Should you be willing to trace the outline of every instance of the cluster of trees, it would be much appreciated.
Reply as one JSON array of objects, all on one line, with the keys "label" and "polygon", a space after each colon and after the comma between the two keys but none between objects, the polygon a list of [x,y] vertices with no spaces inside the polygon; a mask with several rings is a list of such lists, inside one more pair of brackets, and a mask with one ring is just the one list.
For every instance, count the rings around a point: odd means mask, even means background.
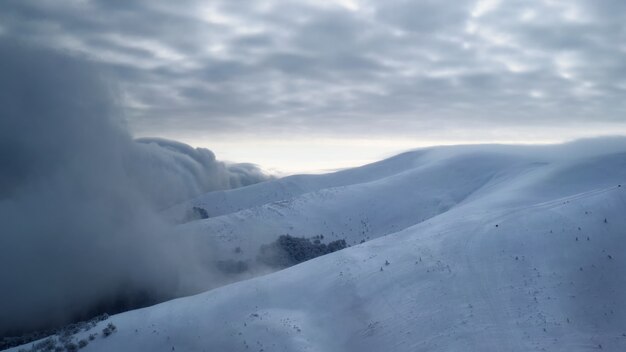
[{"label": "cluster of trees", "polygon": [[347,242],[343,239],[330,242],[327,244],[321,242],[319,237],[314,238],[313,241],[311,239],[302,237],[296,237],[289,235],[281,235],[276,241],[270,244],[262,246],[258,256],[258,260],[267,265],[275,267],[287,267],[298,264],[311,259],[343,249],[347,247]]}]

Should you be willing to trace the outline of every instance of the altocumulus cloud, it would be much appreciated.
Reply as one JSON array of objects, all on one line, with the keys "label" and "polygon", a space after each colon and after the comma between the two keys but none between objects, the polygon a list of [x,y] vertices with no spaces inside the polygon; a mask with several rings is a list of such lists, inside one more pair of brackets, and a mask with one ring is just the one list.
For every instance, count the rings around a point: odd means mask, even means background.
[{"label": "altocumulus cloud", "polygon": [[602,126],[609,131],[624,127],[626,76],[626,54],[621,43],[626,41],[624,1],[617,0],[460,0],[453,3],[429,0],[344,0],[176,1],[63,1],[5,0],[0,5],[2,34],[79,52],[107,66],[120,77],[132,128],[142,135],[171,130],[176,135],[193,135],[198,129],[210,135],[248,133],[272,135],[279,133],[332,135],[344,137],[371,135],[371,130],[388,136],[408,135],[414,137],[451,134],[453,130],[471,130],[466,136],[478,131],[563,126]]},{"label": "altocumulus cloud", "polygon": [[0,219],[0,281],[2,285],[0,292],[0,335],[66,322],[100,310],[121,309],[125,307],[153,302],[216,284],[217,276],[190,258],[185,240],[173,237],[173,225],[164,222],[159,215],[158,210],[205,191],[228,188],[258,182],[268,177],[250,164],[227,164],[217,161],[210,150],[193,148],[173,141],[149,140],[134,141],[126,130],[116,100],[116,89],[103,78],[91,63],[46,49],[37,49],[7,40],[0,40]]}]

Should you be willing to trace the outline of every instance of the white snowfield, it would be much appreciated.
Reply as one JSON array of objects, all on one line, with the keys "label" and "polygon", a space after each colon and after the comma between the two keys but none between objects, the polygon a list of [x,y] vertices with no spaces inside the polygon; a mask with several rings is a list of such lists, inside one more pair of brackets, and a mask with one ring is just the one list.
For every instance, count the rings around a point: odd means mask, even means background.
[{"label": "white snowfield", "polygon": [[211,218],[180,224],[181,235],[190,236],[201,253],[217,246],[217,258],[253,261],[260,246],[284,234],[307,237],[324,234],[324,241],[346,238],[351,247],[280,271],[217,288],[204,293],[117,315],[100,324],[115,323],[118,332],[90,342],[83,351],[495,351],[626,351],[626,140],[617,139],[576,142],[564,145],[521,147],[491,145],[429,148],[407,153],[375,164],[331,174],[289,177],[230,191],[210,193],[171,209],[168,215],[182,220],[194,205],[206,209]]}]

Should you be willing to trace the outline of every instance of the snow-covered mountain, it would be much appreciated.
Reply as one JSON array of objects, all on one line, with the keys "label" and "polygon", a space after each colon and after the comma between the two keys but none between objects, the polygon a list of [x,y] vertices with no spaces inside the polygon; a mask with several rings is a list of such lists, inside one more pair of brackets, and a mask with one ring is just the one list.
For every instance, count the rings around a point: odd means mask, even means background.
[{"label": "snow-covered mountain", "polygon": [[[110,321],[117,327],[113,335],[87,340],[88,332],[79,332],[72,338],[87,341],[84,351],[561,351],[626,351],[626,185],[626,141],[616,138],[548,146],[462,146],[421,149],[358,168],[322,175],[294,176],[227,191],[212,192],[171,208],[165,215],[180,222],[178,235],[192,242],[199,256],[212,252],[216,260],[237,260],[254,268],[259,249],[284,234],[301,237],[323,236],[325,242],[344,238],[351,247],[263,276],[269,270],[251,270],[247,279],[192,296],[113,316],[95,328],[102,330]],[[207,219],[192,216],[195,208],[206,210]]]}]

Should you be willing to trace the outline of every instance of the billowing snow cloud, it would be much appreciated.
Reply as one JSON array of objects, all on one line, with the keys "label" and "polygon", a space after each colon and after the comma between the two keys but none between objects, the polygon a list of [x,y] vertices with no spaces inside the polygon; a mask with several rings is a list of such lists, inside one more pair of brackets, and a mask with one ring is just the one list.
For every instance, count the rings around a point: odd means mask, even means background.
[{"label": "billowing snow cloud", "polygon": [[110,67],[123,82],[123,97],[133,129],[142,135],[167,133],[183,136],[249,134],[332,135],[346,137],[375,135],[424,137],[435,134],[467,139],[477,134],[489,141],[523,128],[529,139],[551,137],[552,130],[541,134],[538,128],[568,127],[594,133],[624,131],[626,72],[625,30],[626,14],[623,1],[463,0],[452,3],[428,0],[409,1],[405,0],[245,1],[220,0],[206,1],[55,1],[7,0],[0,4],[1,33],[87,55]]},{"label": "billowing snow cloud", "polygon": [[[100,77],[92,64],[44,49],[36,49],[9,41],[0,40],[0,190],[0,280],[3,288],[0,292],[0,336],[7,332],[66,321],[101,308],[111,309],[172,296],[185,291],[190,279],[186,275],[198,269],[186,254],[185,242],[172,236],[172,225],[165,223],[158,215],[158,210],[203,192],[259,182],[268,178],[252,165],[230,165],[217,161],[210,150],[192,148],[181,143],[159,140],[134,141],[126,130],[117,107],[115,89]],[[210,280],[209,271],[204,278]]]}]

